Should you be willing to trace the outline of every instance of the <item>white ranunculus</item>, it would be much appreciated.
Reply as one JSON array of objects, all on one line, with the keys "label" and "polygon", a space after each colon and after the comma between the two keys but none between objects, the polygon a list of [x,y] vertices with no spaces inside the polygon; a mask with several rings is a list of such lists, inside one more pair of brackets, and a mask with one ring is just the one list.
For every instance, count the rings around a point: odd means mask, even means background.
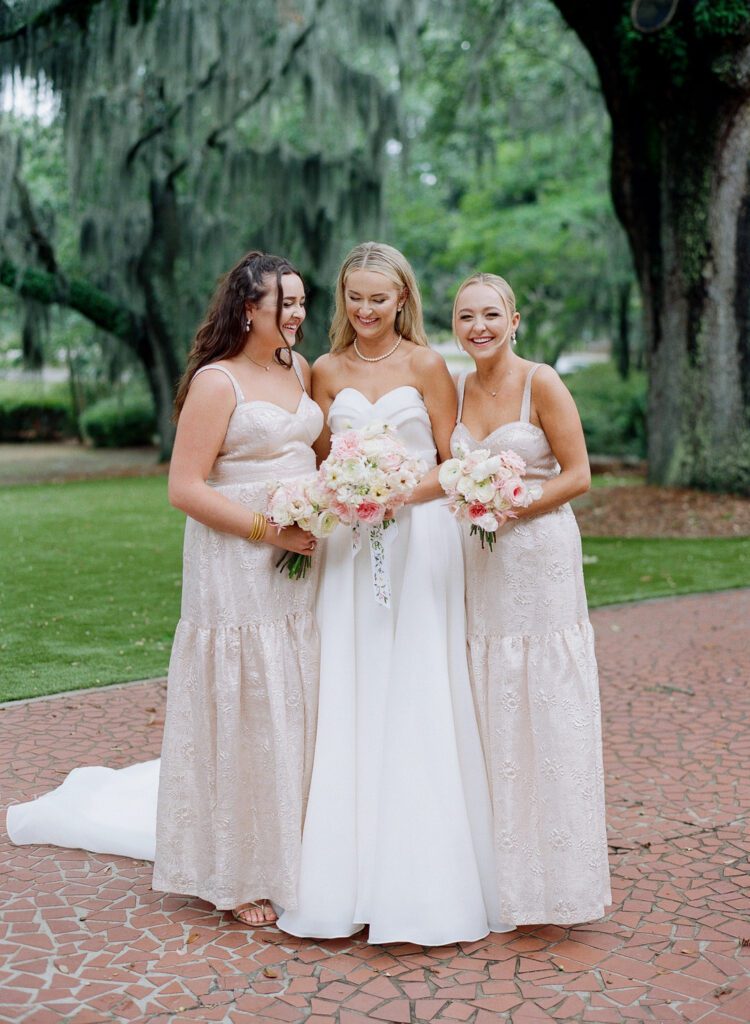
[{"label": "white ranunculus", "polygon": [[495,488],[493,484],[489,479],[482,482],[475,482],[473,492],[473,498],[483,503],[486,503],[491,501],[495,493]]},{"label": "white ranunculus", "polygon": [[449,459],[440,466],[439,475],[439,481],[444,490],[452,490],[461,475],[461,462],[457,459]]},{"label": "white ranunculus", "polygon": [[474,480],[481,481],[487,479],[495,474],[500,469],[501,461],[498,456],[490,456],[474,466],[471,471],[471,475]]}]

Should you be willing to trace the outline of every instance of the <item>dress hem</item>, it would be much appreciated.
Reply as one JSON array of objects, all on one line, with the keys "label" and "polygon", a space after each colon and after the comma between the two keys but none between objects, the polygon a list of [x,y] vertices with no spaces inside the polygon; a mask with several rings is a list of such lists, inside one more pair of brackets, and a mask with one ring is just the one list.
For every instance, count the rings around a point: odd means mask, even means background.
[{"label": "dress hem", "polygon": [[160,881],[159,884],[152,878],[151,887],[152,891],[166,893],[173,895],[200,899],[213,905],[217,911],[230,912],[241,905],[266,899],[276,906],[281,906],[292,910],[288,897],[286,901],[268,892],[262,894],[244,895],[235,901],[229,901],[222,899],[218,901],[211,896],[199,890],[199,886],[195,885],[188,888],[182,886],[176,887]]}]

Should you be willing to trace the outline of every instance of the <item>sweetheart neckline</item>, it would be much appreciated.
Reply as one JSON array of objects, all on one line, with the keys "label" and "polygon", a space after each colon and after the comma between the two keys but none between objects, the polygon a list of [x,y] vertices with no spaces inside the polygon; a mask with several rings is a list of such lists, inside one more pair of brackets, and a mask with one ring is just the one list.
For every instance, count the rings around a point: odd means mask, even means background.
[{"label": "sweetheart neckline", "polygon": [[238,402],[236,408],[243,406],[256,405],[267,405],[293,416],[298,413],[305,398],[312,400],[305,390],[303,391],[295,409],[291,410],[277,403],[266,400],[255,399],[245,400]]},{"label": "sweetheart neckline", "polygon": [[455,427],[462,427],[475,443],[482,445],[502,430],[511,426],[524,426],[536,431],[544,435],[543,428],[524,420],[517,420],[502,424],[486,435],[481,439],[476,438],[472,431],[467,427],[463,421],[459,421]]},{"label": "sweetheart neckline", "polygon": [[341,389],[333,399],[332,405],[340,395],[347,391],[351,391],[358,395],[372,407],[376,406],[384,398],[400,390],[407,389],[415,391],[424,405],[424,400],[420,391],[414,385],[399,385],[380,395],[375,401],[371,401],[366,395],[358,389],[351,386],[347,386]]}]

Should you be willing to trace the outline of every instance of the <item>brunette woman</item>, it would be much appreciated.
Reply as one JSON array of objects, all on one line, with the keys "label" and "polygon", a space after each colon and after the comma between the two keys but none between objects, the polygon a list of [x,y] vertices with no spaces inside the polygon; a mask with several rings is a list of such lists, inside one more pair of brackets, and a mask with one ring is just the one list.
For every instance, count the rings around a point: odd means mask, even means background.
[{"label": "brunette woman", "polygon": [[263,516],[268,483],[314,473],[315,457],[311,446],[322,429],[322,412],[308,395],[309,368],[293,349],[305,317],[305,292],[299,273],[281,257],[251,251],[225,277],[194,343],[176,399],[178,424],[169,480],[170,503],[186,512],[182,606],[169,668],[168,699],[159,788],[154,889],[197,895],[254,926],[277,918],[269,900],[289,908],[296,903],[301,832],[314,736],[318,671],[318,640],[312,606],[317,576],[291,580],[275,568],[281,550],[310,554],[316,541],[296,526],[277,531]]}]

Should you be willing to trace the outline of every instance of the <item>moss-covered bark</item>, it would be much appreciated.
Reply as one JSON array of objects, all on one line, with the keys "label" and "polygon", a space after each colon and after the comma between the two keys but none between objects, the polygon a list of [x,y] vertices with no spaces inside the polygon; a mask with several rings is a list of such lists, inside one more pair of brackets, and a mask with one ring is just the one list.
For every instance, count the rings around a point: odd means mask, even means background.
[{"label": "moss-covered bark", "polygon": [[643,36],[629,22],[630,1],[606,0],[594,6],[579,0],[554,0],[589,50],[598,69],[613,128],[612,187],[616,210],[628,234],[643,297],[649,369],[649,463],[651,479],[662,483],[689,484],[750,492],[750,337],[748,215],[750,140],[750,2],[746,0],[683,1],[668,29]]}]

